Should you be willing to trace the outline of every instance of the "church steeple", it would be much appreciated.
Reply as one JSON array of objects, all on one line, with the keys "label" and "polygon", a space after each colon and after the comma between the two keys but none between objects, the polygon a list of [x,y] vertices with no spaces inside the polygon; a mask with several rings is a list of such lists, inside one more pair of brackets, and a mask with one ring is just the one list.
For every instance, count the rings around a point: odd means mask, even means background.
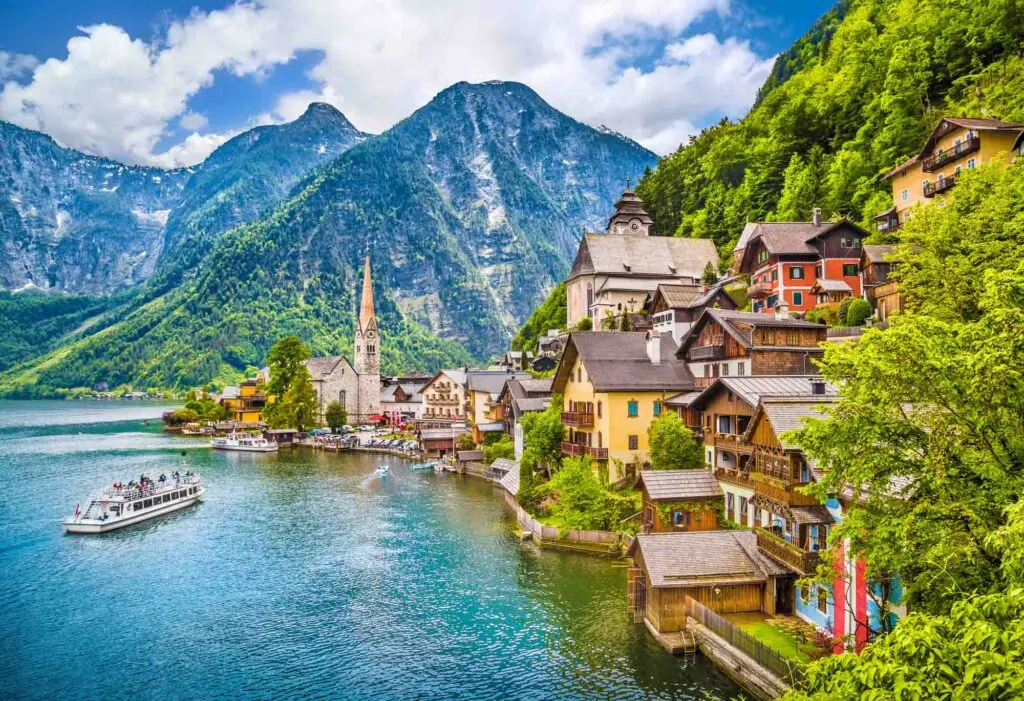
[{"label": "church steeple", "polygon": [[355,336],[355,370],[360,375],[379,375],[379,337],[374,305],[370,263],[370,258],[368,254],[365,259],[360,311]]},{"label": "church steeple", "polygon": [[616,211],[609,220],[607,230],[608,234],[623,234],[645,236],[649,235],[649,230],[653,220],[645,210],[641,198],[631,189],[629,180],[627,180],[626,188],[615,205]]}]

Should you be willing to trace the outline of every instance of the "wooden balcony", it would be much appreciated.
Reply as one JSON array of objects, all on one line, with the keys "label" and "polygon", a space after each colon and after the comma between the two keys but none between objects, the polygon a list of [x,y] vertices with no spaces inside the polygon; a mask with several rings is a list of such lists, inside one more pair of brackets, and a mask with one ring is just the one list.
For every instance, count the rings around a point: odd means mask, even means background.
[{"label": "wooden balcony", "polygon": [[787,504],[791,506],[815,506],[820,504],[819,500],[812,496],[796,491],[805,485],[784,482],[752,471],[750,477],[755,491],[777,502]]},{"label": "wooden balcony", "polygon": [[980,148],[980,138],[976,137],[969,137],[957,145],[952,148],[940,151],[922,160],[922,170],[925,172],[931,172],[941,167],[970,153],[977,152]]},{"label": "wooden balcony", "polygon": [[754,299],[759,299],[767,297],[773,293],[774,289],[772,284],[768,282],[758,282],[751,285],[747,288],[747,297]]},{"label": "wooden balcony", "polygon": [[742,435],[719,433],[714,433],[714,447],[724,449],[744,454],[750,454],[752,451],[752,445],[743,442]]},{"label": "wooden balcony", "polygon": [[594,424],[594,414],[591,412],[561,412],[561,421],[563,425],[577,427],[592,427]]},{"label": "wooden balcony", "polygon": [[749,474],[736,469],[716,467],[713,472],[719,480],[725,481],[731,484],[751,489],[755,489],[755,482],[750,478]]},{"label": "wooden balcony", "polygon": [[783,565],[805,576],[811,574],[816,570],[820,557],[818,552],[808,552],[761,527],[754,527],[757,545],[760,550]]},{"label": "wooden balcony", "polygon": [[923,187],[923,195],[929,198],[946,191],[955,186],[957,181],[957,176],[954,175],[937,181],[926,183]]},{"label": "wooden balcony", "polygon": [[590,446],[563,441],[561,445],[562,452],[567,455],[576,456],[586,455],[598,461],[606,461],[608,458],[608,448],[595,448]]},{"label": "wooden balcony", "polygon": [[717,360],[725,358],[725,344],[719,345],[697,346],[689,348],[688,354],[691,361]]}]

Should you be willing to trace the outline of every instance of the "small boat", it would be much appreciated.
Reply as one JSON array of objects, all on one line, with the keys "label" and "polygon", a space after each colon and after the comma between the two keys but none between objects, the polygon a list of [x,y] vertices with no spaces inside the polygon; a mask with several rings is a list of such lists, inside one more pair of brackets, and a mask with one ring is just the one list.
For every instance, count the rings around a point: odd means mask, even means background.
[{"label": "small boat", "polygon": [[198,475],[189,474],[183,477],[167,479],[163,482],[149,480],[143,485],[121,486],[102,489],[88,496],[88,505],[84,512],[77,503],[74,515],[62,520],[66,533],[85,534],[95,534],[107,532],[135,524],[185,508],[198,502],[205,492]]},{"label": "small boat", "polygon": [[373,473],[373,475],[382,478],[386,477],[390,474],[390,469],[389,465],[385,464],[377,468]]},{"label": "small boat", "polygon": [[223,437],[216,437],[211,440],[211,447],[218,450],[265,453],[278,451],[279,447],[277,443],[258,435],[232,433]]},{"label": "small boat", "polygon": [[445,470],[445,465],[442,461],[438,461],[433,464],[433,468],[436,473],[443,473]]},{"label": "small boat", "polygon": [[425,462],[423,463],[412,464],[410,467],[410,471],[416,472],[423,471],[434,471],[436,463],[432,462]]}]

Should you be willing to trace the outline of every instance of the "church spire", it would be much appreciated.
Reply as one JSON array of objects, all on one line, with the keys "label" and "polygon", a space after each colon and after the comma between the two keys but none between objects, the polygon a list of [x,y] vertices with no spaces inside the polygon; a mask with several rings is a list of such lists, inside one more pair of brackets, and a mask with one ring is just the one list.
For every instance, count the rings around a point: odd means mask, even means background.
[{"label": "church spire", "polygon": [[375,320],[372,283],[371,280],[370,257],[367,253],[365,258],[364,273],[360,312],[359,319],[359,325],[361,329],[365,330],[371,320]]}]

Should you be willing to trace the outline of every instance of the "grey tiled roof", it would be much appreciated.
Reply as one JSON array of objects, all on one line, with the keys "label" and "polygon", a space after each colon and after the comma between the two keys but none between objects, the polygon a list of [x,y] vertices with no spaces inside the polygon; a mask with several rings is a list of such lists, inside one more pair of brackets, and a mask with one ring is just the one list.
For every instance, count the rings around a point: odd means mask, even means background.
[{"label": "grey tiled roof", "polygon": [[571,341],[582,358],[588,378],[593,384],[596,391],[605,392],[611,391],[644,390],[684,391],[694,388],[693,377],[685,363],[675,357],[676,345],[670,334],[661,335],[660,364],[654,365],[646,353],[646,332],[578,332],[571,335]]},{"label": "grey tiled roof", "polygon": [[[759,408],[767,419],[783,447],[789,449],[795,449],[799,447],[787,442],[780,437],[786,432],[804,427],[805,419],[812,418],[823,418],[830,407],[837,401],[836,397],[778,397],[762,397]],[[751,421],[748,431],[749,434],[755,422]]]},{"label": "grey tiled roof", "polygon": [[890,245],[863,245],[863,255],[872,263],[878,263],[887,262],[887,256],[890,256],[894,251],[896,246]]},{"label": "grey tiled roof", "polygon": [[347,362],[347,359],[342,355],[311,358],[304,362],[310,374],[314,380],[330,375],[341,362]]},{"label": "grey tiled roof", "polygon": [[682,277],[700,278],[709,262],[717,267],[718,257],[714,243],[709,239],[699,239],[668,236],[642,236],[587,233],[582,239],[575,263],[569,277],[588,273],[639,276]]},{"label": "grey tiled roof", "polygon": [[492,462],[490,466],[493,471],[498,471],[506,474],[510,471],[514,471],[518,472],[518,464],[513,460],[506,458],[497,458]]},{"label": "grey tiled roof", "polygon": [[461,450],[456,452],[457,462],[478,461],[483,458],[483,450]]},{"label": "grey tiled roof", "polygon": [[512,378],[521,379],[532,379],[528,373],[517,372],[477,370],[469,370],[466,374],[466,378],[468,389],[474,391],[484,392],[495,395],[499,394],[507,380]]},{"label": "grey tiled roof", "polygon": [[822,290],[828,292],[852,292],[852,288],[843,280],[819,278],[812,286],[812,293],[816,290]]},{"label": "grey tiled roof", "polygon": [[505,490],[514,496],[518,495],[520,480],[519,468],[517,464],[513,469],[509,469],[507,473],[501,478],[500,483]]},{"label": "grey tiled roof", "polygon": [[694,301],[702,296],[699,285],[693,284],[660,284],[657,291],[660,293],[666,304],[670,308],[688,308]]},{"label": "grey tiled roof", "polygon": [[719,530],[638,535],[629,550],[639,549],[642,554],[651,586],[662,588],[701,586],[717,583],[762,582],[769,576],[782,575],[789,571],[758,552],[754,533],[750,531]]},{"label": "grey tiled roof", "polygon": [[717,479],[710,471],[703,469],[684,469],[680,470],[641,470],[640,478],[650,497],[655,500],[677,500],[700,499],[722,497],[723,493]]},{"label": "grey tiled roof", "polygon": [[[723,387],[731,391],[751,407],[755,407],[763,396],[807,396],[813,398],[811,384],[813,380],[822,380],[820,375],[774,375],[772,376],[733,376],[721,377],[701,393],[702,398],[708,398]],[[825,396],[835,397],[839,391],[834,384],[825,383]]]}]

